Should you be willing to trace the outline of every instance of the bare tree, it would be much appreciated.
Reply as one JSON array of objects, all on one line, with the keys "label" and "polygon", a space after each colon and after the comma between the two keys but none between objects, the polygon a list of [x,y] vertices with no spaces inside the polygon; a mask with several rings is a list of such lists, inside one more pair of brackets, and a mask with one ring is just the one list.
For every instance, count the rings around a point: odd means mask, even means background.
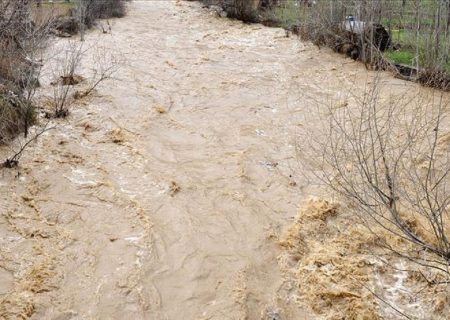
[{"label": "bare tree", "polygon": [[382,95],[382,86],[377,77],[373,84],[368,85],[362,97],[351,96],[353,103],[326,103],[326,130],[319,132],[315,129],[312,146],[312,154],[305,153],[303,159],[320,159],[319,164],[314,160],[316,176],[352,204],[365,225],[372,230],[381,230],[417,248],[415,252],[408,250],[407,245],[397,245],[380,240],[380,244],[401,256],[423,265],[449,273],[447,268],[450,262],[450,195],[449,191],[450,151],[448,144],[449,136],[444,127],[447,112],[448,102],[442,94],[393,96],[387,98]]}]

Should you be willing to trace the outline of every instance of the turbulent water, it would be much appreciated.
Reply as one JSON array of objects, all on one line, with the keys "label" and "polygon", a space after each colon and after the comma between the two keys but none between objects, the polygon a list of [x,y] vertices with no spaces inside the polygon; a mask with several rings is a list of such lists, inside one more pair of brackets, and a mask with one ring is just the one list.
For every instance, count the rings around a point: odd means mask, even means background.
[{"label": "turbulent water", "polygon": [[[273,240],[296,214],[298,205],[305,199],[308,185],[299,172],[295,140],[302,113],[308,113],[313,97],[335,94],[368,73],[361,64],[286,36],[284,31],[219,18],[196,3],[168,1],[132,1],[127,18],[113,21],[110,35],[95,31],[87,36],[87,43],[93,44],[99,39],[121,57],[121,65],[114,78],[102,83],[94,96],[74,105],[67,120],[56,121],[57,127],[44,135],[22,158],[20,170],[3,170],[0,174],[0,293],[3,297],[2,314],[30,316],[37,319],[310,319],[298,301],[293,285],[279,270],[277,259],[280,250]],[[390,79],[393,86],[405,86],[400,80]],[[11,151],[4,146],[0,156],[5,157]],[[52,90],[47,82],[42,90]]]}]

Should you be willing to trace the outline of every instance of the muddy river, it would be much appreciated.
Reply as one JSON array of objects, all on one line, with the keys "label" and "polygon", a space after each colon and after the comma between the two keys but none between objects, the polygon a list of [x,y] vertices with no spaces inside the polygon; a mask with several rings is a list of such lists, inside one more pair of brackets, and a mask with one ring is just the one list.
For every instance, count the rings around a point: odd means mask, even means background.
[{"label": "muddy river", "polygon": [[[0,312],[7,318],[29,317],[39,319],[311,319],[302,307],[290,279],[280,271],[277,260],[280,250],[274,239],[293,219],[301,202],[311,194],[312,188],[302,175],[296,151],[296,132],[302,125],[302,115],[309,112],[311,101],[307,96],[331,95],[347,90],[368,74],[363,65],[331,52],[286,36],[283,30],[222,19],[197,3],[169,1],[132,1],[126,18],[111,21],[111,34],[91,31],[85,42],[92,44],[100,38],[110,51],[121,56],[121,64],[113,79],[103,82],[93,96],[73,105],[68,119],[55,121],[56,128],[46,133],[22,158],[20,170],[0,170],[0,290],[3,300]],[[392,86],[401,90],[411,85],[387,75]],[[5,158],[10,150],[3,146],[0,155]],[[42,90],[50,90],[50,84],[44,82]]]}]

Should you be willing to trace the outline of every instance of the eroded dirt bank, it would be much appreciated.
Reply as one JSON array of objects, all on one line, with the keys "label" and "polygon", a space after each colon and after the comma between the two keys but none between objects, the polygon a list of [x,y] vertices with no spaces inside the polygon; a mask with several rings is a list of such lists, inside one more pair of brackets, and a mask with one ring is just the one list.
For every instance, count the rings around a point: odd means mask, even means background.
[{"label": "eroded dirt bank", "polygon": [[[362,65],[325,50],[319,53],[317,48],[285,36],[285,31],[208,16],[198,3],[167,1],[134,1],[126,18],[113,22],[112,33],[102,38],[111,49],[121,51],[124,62],[114,81],[105,82],[87,103],[75,106],[69,119],[45,135],[23,159],[20,172],[3,170],[0,174],[0,292],[3,298],[0,313],[11,318],[21,315],[35,319],[243,319],[311,319],[297,301],[293,286],[280,270],[276,258],[280,252],[273,238],[296,216],[298,206],[308,194],[309,185],[302,179],[293,141],[303,112],[307,112],[311,102],[304,97],[336,94],[367,74]],[[408,84],[390,78],[391,86],[403,90]],[[0,151],[3,159],[8,149]]]}]

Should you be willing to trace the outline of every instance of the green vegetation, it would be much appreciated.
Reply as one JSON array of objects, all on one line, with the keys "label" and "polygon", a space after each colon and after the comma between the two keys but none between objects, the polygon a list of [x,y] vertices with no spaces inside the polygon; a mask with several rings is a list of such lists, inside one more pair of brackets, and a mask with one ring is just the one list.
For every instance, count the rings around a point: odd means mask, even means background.
[{"label": "green vegetation", "polygon": [[412,65],[414,64],[415,56],[416,55],[412,52],[408,51],[389,51],[384,54],[384,57],[388,60],[397,64]]},{"label": "green vegetation", "polygon": [[395,43],[399,43],[397,44],[405,45],[407,44],[406,35],[406,31],[403,29],[394,29],[390,31],[391,40]]},{"label": "green vegetation", "polygon": [[298,25],[300,22],[305,20],[305,15],[307,12],[307,10],[304,10],[303,6],[296,5],[294,1],[289,1],[274,8],[273,12],[275,19],[279,22],[279,26],[288,29],[294,25]]}]

